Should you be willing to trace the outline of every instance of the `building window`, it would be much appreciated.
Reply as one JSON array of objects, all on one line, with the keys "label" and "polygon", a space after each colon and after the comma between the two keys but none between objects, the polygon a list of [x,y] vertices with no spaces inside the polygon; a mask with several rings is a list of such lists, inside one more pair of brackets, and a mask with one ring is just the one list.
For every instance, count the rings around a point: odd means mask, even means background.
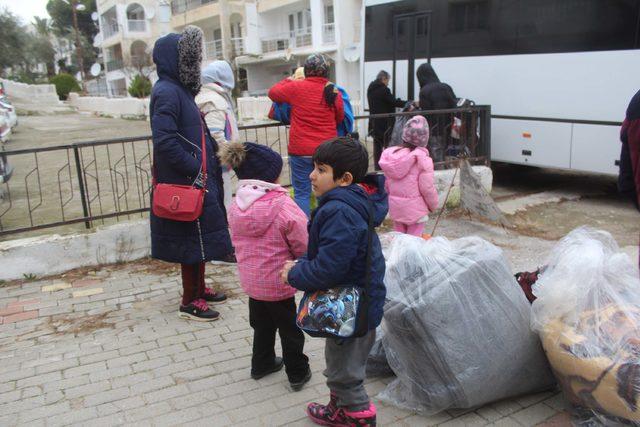
[{"label": "building window", "polygon": [[475,0],[469,1],[449,3],[449,14],[448,27],[450,32],[461,32],[482,30],[486,30],[489,26],[489,0]]},{"label": "building window", "polygon": [[334,9],[333,4],[328,4],[326,5],[325,6],[325,23],[328,24],[332,24],[335,22],[334,13]]}]

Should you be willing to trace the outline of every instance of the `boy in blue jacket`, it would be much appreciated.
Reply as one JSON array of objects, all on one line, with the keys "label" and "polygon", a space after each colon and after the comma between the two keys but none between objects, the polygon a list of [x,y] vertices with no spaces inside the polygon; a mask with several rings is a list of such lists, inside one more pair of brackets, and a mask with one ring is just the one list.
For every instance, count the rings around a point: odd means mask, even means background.
[{"label": "boy in blue jacket", "polygon": [[282,273],[283,281],[302,291],[324,290],[340,286],[360,285],[364,287],[368,297],[368,332],[364,337],[345,339],[326,338],[325,352],[327,385],[331,393],[328,405],[312,403],[307,406],[308,417],[317,424],[333,426],[376,426],[376,410],[369,398],[363,385],[367,357],[375,340],[375,329],[381,322],[386,291],[383,281],[385,269],[385,264],[377,234],[373,230],[371,254],[371,282],[365,285],[365,271],[369,215],[374,214],[373,223],[377,227],[386,216],[388,205],[382,176],[366,176],[368,165],[368,154],[366,149],[359,141],[346,137],[338,137],[325,142],[318,147],[313,156],[314,169],[310,176],[313,191],[318,199],[318,208],[312,213],[309,229],[308,253],[297,261],[285,264]]}]

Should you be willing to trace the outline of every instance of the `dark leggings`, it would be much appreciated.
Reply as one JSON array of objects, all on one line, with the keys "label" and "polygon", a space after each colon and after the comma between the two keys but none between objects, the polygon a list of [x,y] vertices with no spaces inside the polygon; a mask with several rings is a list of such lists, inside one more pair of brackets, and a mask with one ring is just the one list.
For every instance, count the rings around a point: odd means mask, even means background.
[{"label": "dark leggings", "polygon": [[205,285],[204,279],[205,267],[205,262],[195,264],[181,264],[182,284],[183,288],[182,305],[187,305],[196,299],[203,297]]}]

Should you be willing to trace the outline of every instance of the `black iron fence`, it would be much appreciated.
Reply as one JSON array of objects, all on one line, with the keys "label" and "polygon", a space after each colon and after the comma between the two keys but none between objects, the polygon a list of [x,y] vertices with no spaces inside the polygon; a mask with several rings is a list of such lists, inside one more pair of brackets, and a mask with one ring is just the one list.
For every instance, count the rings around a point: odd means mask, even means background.
[{"label": "black iron fence", "polygon": [[[151,136],[142,136],[71,144],[58,146],[7,151],[0,153],[4,163],[13,166],[13,175],[8,182],[0,184],[0,238],[26,236],[45,229],[54,229],[58,232],[71,232],[120,221],[146,217],[150,204],[152,146]],[[478,106],[464,109],[434,111],[427,114],[428,120],[436,122],[435,117],[445,117],[442,123],[449,123],[438,131],[445,142],[445,156],[437,165],[445,168],[452,156],[463,155],[478,163],[487,162],[490,149],[490,107]],[[240,126],[242,140],[253,141],[267,145],[286,157],[288,142],[288,128],[278,123]],[[367,136],[369,119],[396,118],[420,113],[414,112],[388,115],[360,116],[355,117],[355,129],[372,154],[372,138]],[[285,162],[281,183],[289,185],[289,165]]]}]

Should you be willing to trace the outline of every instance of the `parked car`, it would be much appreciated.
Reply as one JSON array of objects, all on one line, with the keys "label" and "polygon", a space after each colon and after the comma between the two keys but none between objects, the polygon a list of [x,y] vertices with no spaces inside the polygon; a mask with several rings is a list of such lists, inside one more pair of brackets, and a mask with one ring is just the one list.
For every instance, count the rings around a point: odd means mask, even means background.
[{"label": "parked car", "polygon": [[11,129],[9,115],[7,110],[0,109],[0,142],[5,143],[7,142],[11,133]]},{"label": "parked car", "polygon": [[[10,179],[14,170],[12,166],[8,163],[6,155],[0,151],[0,184],[7,183]],[[0,198],[3,198],[3,190],[4,189],[0,188]]]},{"label": "parked car", "polygon": [[18,118],[15,107],[7,101],[0,100],[0,109],[8,110],[9,124],[12,129],[18,125]]}]

